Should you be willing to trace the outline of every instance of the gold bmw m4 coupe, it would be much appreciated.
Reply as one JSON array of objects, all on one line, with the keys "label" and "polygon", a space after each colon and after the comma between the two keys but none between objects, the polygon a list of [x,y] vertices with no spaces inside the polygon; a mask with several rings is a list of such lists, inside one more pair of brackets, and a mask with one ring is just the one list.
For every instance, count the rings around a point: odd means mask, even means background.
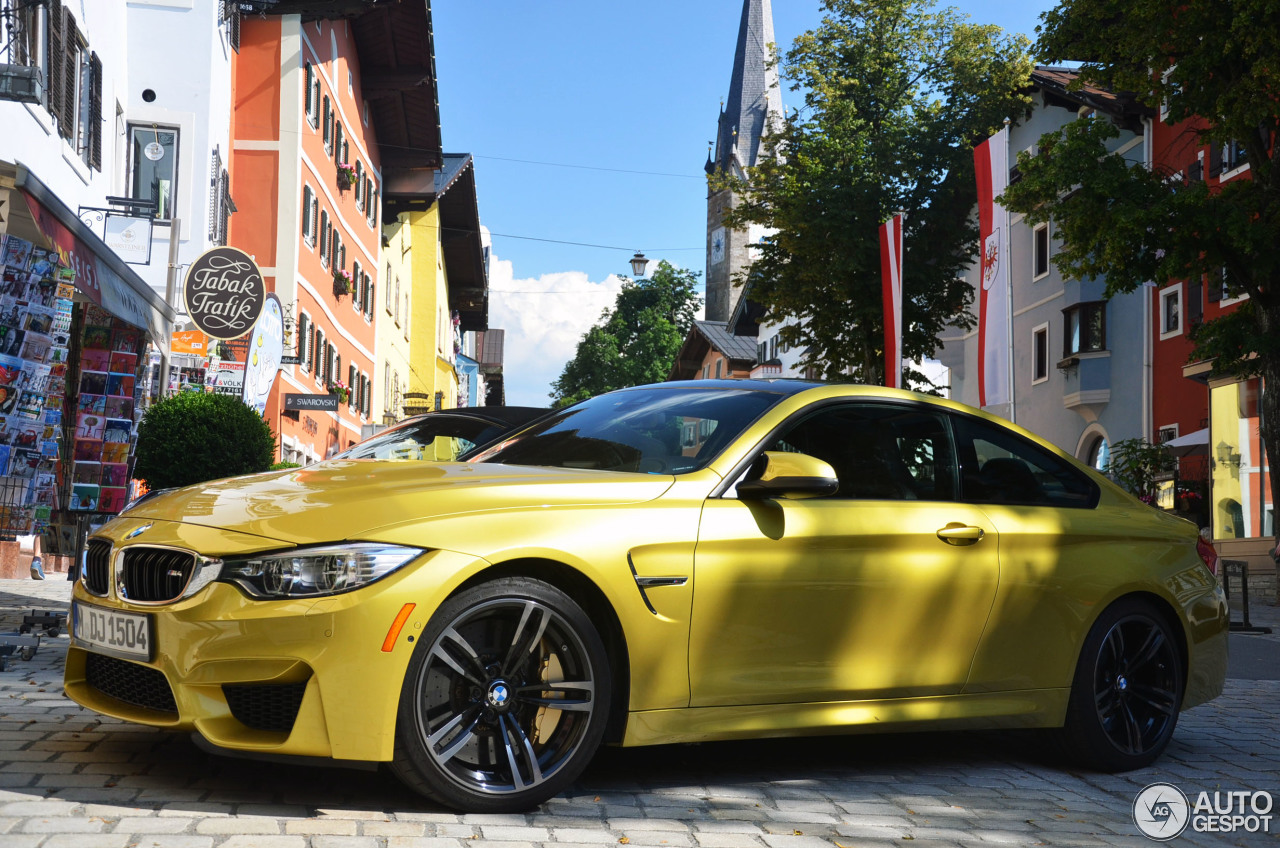
[{"label": "gold bmw m4 coupe", "polygon": [[1048,443],[1000,419],[956,403],[897,390],[788,381],[692,381],[640,387],[603,395],[532,423],[454,463],[404,460],[420,451],[379,448],[378,436],[341,456],[306,468],[229,479],[159,495],[127,511],[89,540],[85,572],[76,586],[64,689],[79,704],[120,719],[199,734],[208,745],[232,751],[387,763],[406,784],[449,807],[478,812],[525,810],[565,789],[604,742],[626,746],[900,728],[999,727],[1055,728],[1068,751],[1092,768],[1121,771],[1152,763],[1169,743],[1180,712],[1220,695],[1226,671],[1228,616],[1224,595],[1197,551],[1194,526],[1148,507]]}]

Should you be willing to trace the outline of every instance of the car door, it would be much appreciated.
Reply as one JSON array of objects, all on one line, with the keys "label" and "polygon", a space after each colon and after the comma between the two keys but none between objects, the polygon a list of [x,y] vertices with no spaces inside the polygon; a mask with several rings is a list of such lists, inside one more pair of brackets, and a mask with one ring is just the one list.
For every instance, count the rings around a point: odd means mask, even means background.
[{"label": "car door", "polygon": [[1082,470],[1066,459],[1005,427],[971,415],[956,414],[951,420],[961,470],[961,500],[981,508],[998,530],[1002,574],[991,621],[985,631],[966,686],[966,693],[1062,688],[1069,687],[1087,624],[1098,614],[1097,600],[1113,582],[1112,565],[1116,556],[1131,557],[1144,550],[1151,556],[1160,548],[1143,544],[1139,529],[1123,510],[1098,510],[1099,486]]},{"label": "car door", "polygon": [[761,704],[905,697],[960,692],[995,595],[999,573],[995,527],[980,508],[954,499],[958,478],[950,432],[943,415],[924,405],[860,401],[833,403],[791,420],[761,450],[799,451],[829,462],[841,484],[834,496],[806,499],[741,500],[731,491],[705,502],[695,554],[697,585],[693,603],[690,652],[692,706]]}]

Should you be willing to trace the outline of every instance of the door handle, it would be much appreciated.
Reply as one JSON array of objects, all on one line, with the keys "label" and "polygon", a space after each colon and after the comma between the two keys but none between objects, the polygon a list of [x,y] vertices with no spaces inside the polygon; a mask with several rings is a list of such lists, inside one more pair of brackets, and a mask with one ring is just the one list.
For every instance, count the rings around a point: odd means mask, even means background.
[{"label": "door handle", "polygon": [[945,542],[952,545],[958,546],[973,545],[984,537],[985,531],[980,527],[965,525],[953,521],[937,531],[937,536]]}]

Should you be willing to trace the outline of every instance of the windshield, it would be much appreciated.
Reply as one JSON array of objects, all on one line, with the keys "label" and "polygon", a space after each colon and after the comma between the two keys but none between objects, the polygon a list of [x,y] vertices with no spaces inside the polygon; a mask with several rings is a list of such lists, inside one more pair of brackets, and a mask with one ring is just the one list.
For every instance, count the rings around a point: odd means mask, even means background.
[{"label": "windshield", "polygon": [[428,461],[452,461],[467,451],[497,438],[510,428],[502,425],[461,416],[439,415],[428,415],[388,429],[336,456],[335,459],[362,459]]},{"label": "windshield", "polygon": [[752,389],[684,389],[654,388],[625,390],[602,395],[568,409],[467,459],[476,462],[671,474],[695,470],[704,466],[766,410],[781,400],[784,394]]}]

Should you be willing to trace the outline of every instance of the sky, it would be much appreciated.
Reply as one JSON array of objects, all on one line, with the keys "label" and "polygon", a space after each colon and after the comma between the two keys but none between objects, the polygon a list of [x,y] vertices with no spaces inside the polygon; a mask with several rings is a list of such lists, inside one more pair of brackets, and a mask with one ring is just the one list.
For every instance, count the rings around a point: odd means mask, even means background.
[{"label": "sky", "polygon": [[[506,330],[504,380],[508,405],[548,406],[550,389],[584,334],[612,304],[636,250],[649,258],[705,273],[706,205],[705,163],[721,102],[727,96],[743,0],[648,0],[638,3],[584,0],[434,0],[432,10],[444,151],[474,155],[480,218],[492,235],[489,326]],[[1048,0],[968,0],[951,4],[975,23],[992,23],[1032,38],[1041,13],[1056,5]],[[796,36],[821,22],[819,0],[772,0],[776,44],[784,54]],[[783,107],[799,105],[784,80]]]}]

